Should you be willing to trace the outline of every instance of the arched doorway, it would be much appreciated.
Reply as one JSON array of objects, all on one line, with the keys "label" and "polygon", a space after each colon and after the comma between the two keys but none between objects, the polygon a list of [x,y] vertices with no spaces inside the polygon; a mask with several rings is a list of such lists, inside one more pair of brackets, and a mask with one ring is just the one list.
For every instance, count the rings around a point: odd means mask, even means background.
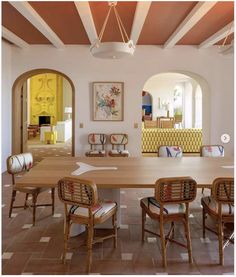
[{"label": "arched doorway", "polygon": [[[171,71],[169,72],[159,73],[154,75],[147,80],[144,85],[143,90],[148,92],[152,95],[153,101],[153,114],[152,121],[164,117],[163,122],[166,118],[178,120],[182,123],[177,125],[175,128],[202,129],[202,143],[206,144],[210,144],[210,98],[209,87],[206,81],[200,76],[191,72],[179,71]],[[142,152],[146,152],[144,150],[150,143],[146,141],[146,136],[144,139],[144,132],[142,129]],[[154,126],[154,122],[148,126]],[[161,125],[157,123],[157,129]],[[169,126],[165,128],[174,128]]]},{"label": "arched doorway", "polygon": [[72,110],[72,126],[71,149],[71,155],[74,156],[75,154],[75,122],[75,89],[74,85],[72,81],[68,76],[61,72],[54,70],[50,69],[46,69],[37,69],[26,72],[19,76],[15,81],[13,85],[12,92],[12,149],[12,153],[15,154],[23,152],[25,148],[25,138],[27,135],[27,128],[24,123],[23,118],[26,116],[22,113],[27,109],[24,109],[25,101],[23,96],[24,94],[23,92],[25,88],[28,79],[32,78],[34,76],[41,74],[50,74],[50,73],[58,75],[62,77],[67,81],[71,88],[72,96],[71,102]]}]

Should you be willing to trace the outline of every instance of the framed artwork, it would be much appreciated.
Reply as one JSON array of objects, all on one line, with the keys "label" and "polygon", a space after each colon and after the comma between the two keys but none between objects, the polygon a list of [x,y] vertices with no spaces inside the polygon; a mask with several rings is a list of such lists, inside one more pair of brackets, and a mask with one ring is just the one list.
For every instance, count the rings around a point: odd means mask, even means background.
[{"label": "framed artwork", "polygon": [[93,120],[98,121],[123,121],[123,112],[124,106],[123,108],[124,87],[124,83],[122,82],[94,82],[93,85]]}]

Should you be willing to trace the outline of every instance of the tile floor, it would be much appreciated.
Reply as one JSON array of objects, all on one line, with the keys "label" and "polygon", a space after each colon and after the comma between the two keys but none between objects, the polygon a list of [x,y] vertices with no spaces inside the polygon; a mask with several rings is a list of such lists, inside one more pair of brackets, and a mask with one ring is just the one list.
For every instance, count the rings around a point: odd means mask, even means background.
[{"label": "tile floor", "polygon": [[[191,206],[191,214],[190,221],[194,264],[190,265],[187,260],[186,249],[182,248],[176,244],[170,243],[167,252],[167,259],[168,265],[166,269],[161,267],[160,241],[147,233],[145,243],[141,243],[141,210],[139,206],[139,198],[153,194],[151,189],[145,190],[121,189],[121,227],[118,231],[118,245],[117,249],[113,249],[113,244],[111,240],[96,244],[93,251],[92,274],[155,274],[159,275],[174,274],[233,274],[234,270],[234,249],[232,245],[228,246],[225,250],[225,266],[218,265],[218,243],[217,238],[214,234],[207,232],[207,237],[204,241],[202,238],[201,215],[200,198],[202,195],[200,189],[197,199]],[[49,207],[37,209],[36,222],[36,226],[32,228],[32,218],[29,210],[17,209],[13,211],[15,215],[13,218],[8,218],[8,214],[11,191],[11,187],[5,185],[10,183],[10,176],[5,173],[2,178],[2,274],[6,275],[19,274],[29,275],[36,274],[85,274],[86,250],[85,246],[80,246],[85,238],[85,234],[70,239],[69,249],[66,257],[67,261],[65,265],[61,263],[61,257],[63,249],[63,207],[57,198],[54,218]],[[183,229],[181,224],[177,224],[175,230],[175,237],[183,242]],[[39,196],[39,202],[50,202],[50,195],[46,192]],[[158,229],[158,224],[147,218],[148,227],[154,231]],[[17,203],[23,202],[23,196],[20,192],[17,196]],[[108,230],[97,230],[97,234],[106,233]],[[203,192],[208,195],[208,189]],[[226,231],[233,227],[228,226]]]}]

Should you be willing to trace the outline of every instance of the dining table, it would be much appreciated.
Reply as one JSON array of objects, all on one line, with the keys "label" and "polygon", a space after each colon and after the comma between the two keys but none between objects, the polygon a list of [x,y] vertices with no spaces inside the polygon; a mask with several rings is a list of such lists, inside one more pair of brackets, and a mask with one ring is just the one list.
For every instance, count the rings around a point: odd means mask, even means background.
[{"label": "dining table", "polygon": [[71,177],[91,180],[97,185],[99,196],[104,199],[110,199],[118,203],[118,212],[117,216],[118,226],[121,224],[120,211],[120,189],[124,189],[131,188],[136,189],[155,188],[155,183],[159,178],[191,176],[196,181],[199,188],[211,188],[214,179],[221,177],[234,177],[234,162],[233,157],[223,157],[219,158],[207,157],[199,157],[194,157],[169,158],[159,157],[125,157],[127,158],[118,157],[46,157],[20,178],[17,177],[16,186],[32,186],[46,188],[58,187],[57,184],[60,179],[67,176]]}]

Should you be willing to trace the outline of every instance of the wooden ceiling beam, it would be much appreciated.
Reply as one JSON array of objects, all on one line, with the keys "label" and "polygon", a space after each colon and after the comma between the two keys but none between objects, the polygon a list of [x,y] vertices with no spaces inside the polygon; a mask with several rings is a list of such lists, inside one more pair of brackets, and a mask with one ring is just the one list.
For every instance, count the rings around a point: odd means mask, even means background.
[{"label": "wooden ceiling beam", "polygon": [[16,1],[12,2],[9,2],[13,7],[25,17],[28,21],[46,37],[56,48],[60,49],[64,48],[64,44],[56,34],[49,26],[41,17],[32,7],[28,2],[24,1]]},{"label": "wooden ceiling beam", "polygon": [[133,40],[134,44],[136,44],[138,40],[144,24],[146,18],[150,7],[151,5],[151,1],[139,1],[141,2],[137,2],[137,4],[135,12],[134,19],[131,32],[130,39]]},{"label": "wooden ceiling beam", "polygon": [[12,32],[3,26],[2,27],[2,37],[9,41],[15,45],[23,49],[25,49],[29,47],[29,44],[16,35]]},{"label": "wooden ceiling beam", "polygon": [[90,7],[89,2],[85,1],[84,2],[80,1],[76,1],[74,2],[81,19],[84,26],[86,32],[88,36],[90,42],[92,45],[97,38],[98,37],[94,22],[91,11]]},{"label": "wooden ceiling beam", "polygon": [[198,2],[187,16],[181,23],[174,32],[164,44],[164,48],[171,48],[189,31],[205,14],[218,2],[216,1],[208,1],[204,2],[200,1],[201,2]]},{"label": "wooden ceiling beam", "polygon": [[227,36],[234,32],[234,21],[231,22],[217,32],[201,43],[199,46],[200,49],[205,48],[207,48],[213,45],[219,41],[223,39]]}]

